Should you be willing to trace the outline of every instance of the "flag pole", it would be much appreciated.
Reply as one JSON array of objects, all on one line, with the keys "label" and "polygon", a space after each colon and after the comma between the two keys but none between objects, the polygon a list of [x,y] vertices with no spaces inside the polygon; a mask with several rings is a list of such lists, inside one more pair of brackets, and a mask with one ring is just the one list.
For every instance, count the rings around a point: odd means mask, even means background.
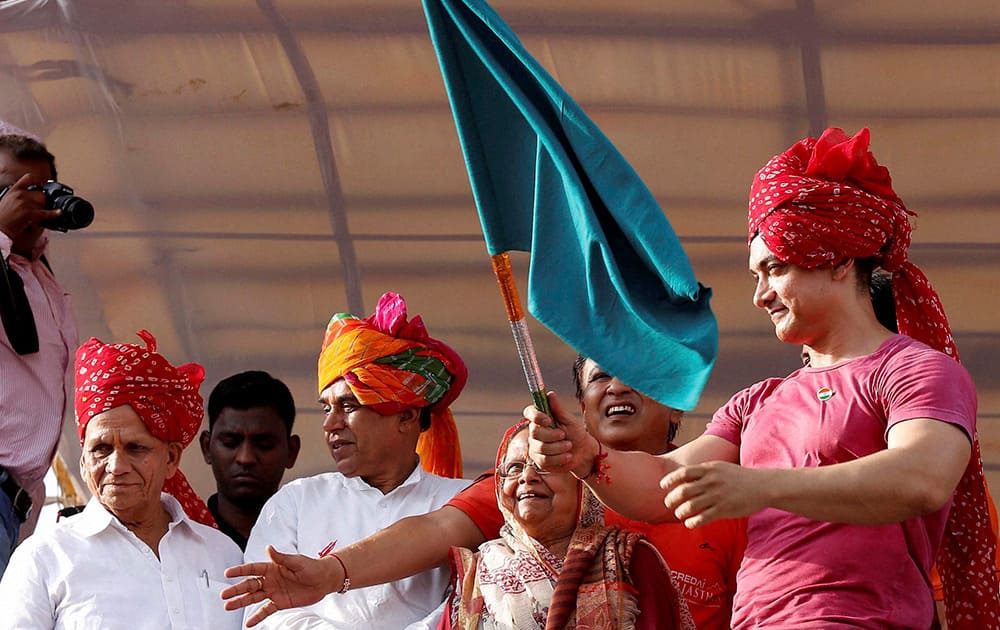
[{"label": "flag pole", "polygon": [[490,257],[504,303],[519,357],[535,407],[547,415],[551,416],[542,375],[537,360],[530,334],[528,330],[516,285],[515,285],[509,256],[507,251]]}]

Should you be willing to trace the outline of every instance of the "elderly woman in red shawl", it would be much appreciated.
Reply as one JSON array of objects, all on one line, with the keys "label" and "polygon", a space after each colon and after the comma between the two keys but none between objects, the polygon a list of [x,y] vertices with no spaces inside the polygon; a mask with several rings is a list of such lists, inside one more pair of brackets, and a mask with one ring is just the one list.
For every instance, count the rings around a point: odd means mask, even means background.
[{"label": "elderly woman in red shawl", "polygon": [[546,473],[527,458],[527,423],[523,422],[511,428],[501,442],[496,464],[496,497],[505,521],[498,539],[484,543],[477,552],[458,548],[452,549],[453,591],[438,630],[490,630],[508,628],[550,630],[578,628],[670,630],[676,628],[694,629],[694,624],[685,603],[676,593],[666,566],[656,549],[637,534],[603,524],[603,507],[578,479],[565,472]]},{"label": "elderly woman in red shawl", "polygon": [[202,421],[202,399],[198,391],[205,372],[196,363],[175,367],[156,351],[156,341],[148,331],[138,332],[146,344],[107,344],[93,338],[76,351],[75,415],[82,449],[80,469],[93,497],[81,514],[65,521],[54,530],[32,536],[16,550],[10,568],[0,586],[0,607],[10,628],[74,628],[93,623],[105,630],[176,628],[241,628],[241,615],[225,611],[218,600],[225,585],[224,568],[241,558],[240,549],[214,526],[211,515],[179,470],[181,453],[194,437]]}]

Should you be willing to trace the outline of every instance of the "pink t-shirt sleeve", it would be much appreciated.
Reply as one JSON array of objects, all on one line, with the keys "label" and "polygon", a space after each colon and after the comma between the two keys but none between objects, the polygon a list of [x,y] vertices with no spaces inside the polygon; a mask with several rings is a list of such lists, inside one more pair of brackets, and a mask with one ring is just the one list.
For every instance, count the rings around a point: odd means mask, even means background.
[{"label": "pink t-shirt sleeve", "polygon": [[938,351],[927,349],[904,356],[897,355],[889,361],[880,382],[876,380],[875,387],[884,387],[887,421],[887,430],[897,423],[916,418],[929,418],[955,425],[962,429],[971,440],[975,432],[975,422],[977,411],[977,397],[974,383],[965,368],[958,362]]},{"label": "pink t-shirt sleeve", "polygon": [[738,446],[741,444],[741,436],[745,417],[753,408],[756,401],[765,396],[767,392],[779,379],[768,379],[735,394],[724,406],[717,410],[712,419],[706,428],[705,434],[720,437]]},{"label": "pink t-shirt sleeve", "polygon": [[492,540],[498,538],[500,529],[503,523],[503,517],[497,504],[494,477],[494,471],[489,471],[481,475],[469,486],[460,492],[446,504],[457,508],[471,518],[480,530],[486,540]]},{"label": "pink t-shirt sleeve", "polygon": [[715,413],[711,421],[706,427],[705,434],[722,438],[738,446],[740,443],[740,434],[742,426],[741,417],[737,414],[738,406],[734,401],[744,392],[740,392]]}]

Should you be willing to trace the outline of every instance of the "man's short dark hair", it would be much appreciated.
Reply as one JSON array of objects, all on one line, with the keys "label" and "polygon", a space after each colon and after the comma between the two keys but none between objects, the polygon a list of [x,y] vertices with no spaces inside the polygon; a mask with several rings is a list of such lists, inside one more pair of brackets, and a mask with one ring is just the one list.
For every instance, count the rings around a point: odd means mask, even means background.
[{"label": "man's short dark hair", "polygon": [[869,288],[869,292],[875,314],[879,322],[891,332],[898,333],[898,329],[892,280],[892,274],[878,268],[871,274]]},{"label": "man's short dark hair", "polygon": [[573,381],[575,389],[575,394],[578,401],[582,402],[583,396],[582,369],[587,359],[588,358],[579,353],[573,362]]},{"label": "man's short dark hair", "polygon": [[854,259],[856,272],[857,286],[860,292],[867,293],[871,285],[873,274],[877,266],[874,258],[868,257],[866,258],[858,258]]},{"label": "man's short dark hair", "polygon": [[8,151],[17,161],[44,161],[48,163],[51,173],[51,179],[58,180],[54,157],[48,150],[45,145],[38,141],[29,137],[17,134],[0,135],[0,151]]},{"label": "man's short dark hair", "polygon": [[260,407],[269,407],[275,410],[284,421],[289,436],[291,435],[295,416],[295,404],[291,392],[285,384],[264,371],[251,370],[239,373],[228,377],[220,381],[211,392],[208,403],[209,426],[211,430],[223,409],[228,408],[243,410]]},{"label": "man's short dark hair", "polygon": [[424,407],[419,409],[419,425],[422,433],[430,428],[432,419],[432,415],[431,411],[429,407]]}]

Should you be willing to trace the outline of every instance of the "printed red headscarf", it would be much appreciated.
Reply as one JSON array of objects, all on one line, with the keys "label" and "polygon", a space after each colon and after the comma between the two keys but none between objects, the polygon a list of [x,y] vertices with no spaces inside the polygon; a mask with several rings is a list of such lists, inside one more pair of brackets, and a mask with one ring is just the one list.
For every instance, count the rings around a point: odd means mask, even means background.
[{"label": "printed red headscarf", "polygon": [[[848,258],[874,258],[876,264],[892,274],[899,331],[959,359],[942,303],[923,273],[906,258],[911,235],[908,210],[893,189],[888,169],[879,165],[869,150],[870,134],[866,127],[850,138],[839,128],[827,129],[819,139],[806,138],[770,160],[755,176],[749,196],[748,242],[758,235],[778,259],[805,268],[829,268]],[[993,567],[997,541],[990,525],[978,436],[974,436],[972,458],[956,490],[937,564],[944,583],[948,626],[951,630],[1000,628],[1000,597]]]},{"label": "printed red headscarf", "polygon": [[[194,363],[175,367],[156,351],[156,340],[147,330],[141,330],[136,334],[145,341],[145,348],[137,344],[106,344],[93,337],[77,349],[75,364],[75,410],[78,433],[82,445],[88,423],[97,415],[123,405],[130,405],[155,437],[165,442],[180,442],[186,448],[196,435],[203,419],[203,401],[198,389],[204,379],[204,368]],[[195,492],[179,469],[165,482],[163,490],[176,498],[190,518],[206,525],[217,526],[204,502]]]},{"label": "printed red headscarf", "polygon": [[363,320],[346,313],[335,314],[328,324],[318,362],[318,385],[320,393],[337,379],[343,377],[359,402],[383,415],[390,415],[411,407],[429,407],[431,414],[430,428],[421,433],[417,446],[422,466],[428,472],[449,477],[462,477],[462,461],[457,428],[449,407],[462,391],[467,379],[467,370],[463,361],[453,349],[429,336],[420,315],[408,321],[405,301],[398,294],[389,292],[381,297],[373,315]]}]

